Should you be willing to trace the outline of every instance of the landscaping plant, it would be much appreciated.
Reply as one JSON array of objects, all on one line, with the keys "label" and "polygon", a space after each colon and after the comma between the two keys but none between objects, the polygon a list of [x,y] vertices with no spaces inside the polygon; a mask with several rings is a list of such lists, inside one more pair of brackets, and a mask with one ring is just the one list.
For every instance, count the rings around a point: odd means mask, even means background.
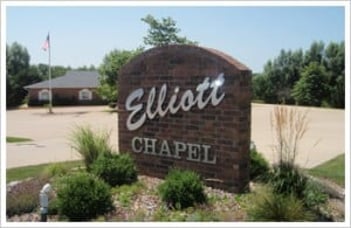
[{"label": "landscaping plant", "polygon": [[[323,193],[322,189],[316,186],[299,167],[295,164],[295,160],[298,154],[298,146],[300,141],[306,132],[308,124],[307,117],[306,118],[307,112],[301,112],[294,108],[290,108],[282,106],[277,106],[274,109],[271,121],[272,126],[276,136],[276,143],[275,150],[277,153],[279,159],[278,163],[274,164],[272,169],[267,176],[268,183],[272,189],[274,197],[274,201],[281,201],[280,197],[286,198],[293,197],[302,202],[303,207],[311,211],[313,211],[319,205],[325,202],[327,198],[327,195]],[[261,204],[262,210],[269,210],[265,207],[269,206],[269,201]]]},{"label": "landscaping plant", "polygon": [[268,176],[268,181],[272,188],[275,193],[282,194],[287,194],[285,195],[294,194],[299,198],[303,198],[303,193],[305,189],[308,180],[307,178],[298,167],[292,165],[287,163],[283,163],[274,165],[272,170]]},{"label": "landscaping plant", "polygon": [[319,205],[323,204],[327,201],[328,197],[328,196],[323,189],[319,184],[311,180],[308,180],[308,181],[303,192],[303,198],[305,206],[312,209],[316,209]]},{"label": "landscaping plant", "polygon": [[6,195],[6,215],[10,217],[14,215],[19,215],[32,212],[38,209],[39,203],[39,193],[43,185],[47,184],[47,179],[41,178],[33,179],[24,181],[12,187],[10,191]]},{"label": "landscaping plant", "polygon": [[257,180],[261,179],[261,180],[265,178],[269,170],[269,165],[267,161],[263,156],[263,155],[257,152],[256,148],[252,148],[250,151],[250,179],[253,180]]},{"label": "landscaping plant", "polygon": [[93,131],[90,127],[86,126],[80,126],[75,129],[71,135],[70,142],[71,140],[71,145],[82,157],[84,161],[87,170],[89,171],[93,162],[97,159],[100,155],[109,156],[113,153],[113,150],[109,144],[109,133],[105,132],[95,133]]},{"label": "landscaping plant", "polygon": [[199,175],[194,172],[190,171],[176,169],[172,169],[166,177],[164,182],[159,187],[159,192],[163,201],[165,201],[170,207],[180,209],[186,208],[192,206],[197,203],[203,203],[207,200],[204,191],[204,186],[201,180]]},{"label": "landscaping plant", "polygon": [[129,154],[114,154],[110,156],[101,156],[92,164],[91,168],[91,172],[102,179],[106,182],[113,187],[117,185],[130,184],[137,180],[137,173],[135,164],[132,158]]},{"label": "landscaping plant", "polygon": [[265,187],[258,190],[254,197],[254,202],[248,210],[248,215],[250,220],[257,221],[274,221],[278,222],[287,221],[285,222],[292,221],[296,222],[299,221],[309,221],[313,220],[312,214],[307,211],[304,207],[303,202],[292,194],[277,194],[273,192],[270,188]]},{"label": "landscaping plant", "polygon": [[59,163],[54,163],[50,164],[44,169],[43,174],[45,176],[50,177],[48,178],[55,177],[63,176],[68,173],[69,169],[68,168],[63,165],[65,164]]},{"label": "landscaping plant", "polygon": [[112,196],[110,191],[110,187],[104,181],[99,179],[91,174],[81,172],[83,173],[76,173],[69,176],[63,177],[60,181],[57,186],[57,201],[58,206],[59,214],[65,216],[71,221],[87,221],[95,218],[99,215],[103,215],[113,210],[113,205]]},{"label": "landscaping plant", "polygon": [[279,159],[278,163],[283,165],[288,164],[294,166],[296,157],[298,154],[298,146],[300,141],[303,137],[306,132],[308,127],[307,112],[302,112],[295,108],[291,108],[283,106],[276,106],[273,111],[271,118],[271,125],[273,130],[276,137],[276,141],[275,150],[277,154]]}]

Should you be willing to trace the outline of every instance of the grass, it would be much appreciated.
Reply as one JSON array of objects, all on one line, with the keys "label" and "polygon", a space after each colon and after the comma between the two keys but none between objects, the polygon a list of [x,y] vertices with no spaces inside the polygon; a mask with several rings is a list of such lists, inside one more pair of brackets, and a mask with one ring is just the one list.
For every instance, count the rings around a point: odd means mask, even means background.
[{"label": "grass", "polygon": [[345,156],[346,155],[342,154],[328,161],[309,170],[309,174],[314,176],[327,179],[334,182],[339,185],[343,187],[345,186]]},{"label": "grass", "polygon": [[110,134],[108,131],[103,131],[95,133],[90,126],[77,126],[71,134],[69,139],[71,143],[71,145],[82,157],[87,170],[90,170],[91,166],[96,159],[101,155],[105,155],[110,156],[114,152],[109,144],[109,140]]},{"label": "grass", "polygon": [[33,141],[33,140],[28,138],[16,137],[15,137],[10,136],[6,137],[6,142],[9,143],[13,143],[26,142]]},{"label": "grass", "polygon": [[[52,164],[40,164],[42,165],[37,165],[21,167],[15,168],[7,169],[6,174],[6,182],[8,183],[12,181],[24,180],[24,179],[32,177],[38,177],[44,173],[45,169]],[[65,162],[60,162],[57,164],[61,164],[68,169],[75,168],[73,167],[83,166],[83,162],[81,161],[69,161]]]},{"label": "grass", "polygon": [[118,113],[118,110],[116,109],[110,109],[106,110],[101,111],[103,112],[113,114],[114,113]]}]

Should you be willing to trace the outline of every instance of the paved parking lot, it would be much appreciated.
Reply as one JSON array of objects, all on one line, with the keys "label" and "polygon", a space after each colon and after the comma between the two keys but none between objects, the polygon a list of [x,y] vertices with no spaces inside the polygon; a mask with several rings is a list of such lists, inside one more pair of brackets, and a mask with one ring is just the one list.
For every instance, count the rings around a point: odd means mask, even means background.
[{"label": "paved parking lot", "polygon": [[109,112],[107,106],[93,106],[89,107],[86,106],[82,107],[57,107],[53,108],[54,114],[48,114],[47,109],[39,108],[15,110],[7,111],[7,136],[12,136],[30,138],[34,140],[32,142],[20,143],[7,143],[7,168],[35,164],[79,159],[79,155],[70,147],[69,137],[76,126],[83,126],[87,125],[91,126],[94,130],[99,131],[107,130],[111,132],[110,142],[113,147],[117,148],[117,114]]},{"label": "paved parking lot", "polygon": [[[52,162],[80,159],[78,155],[71,147],[69,143],[69,136],[75,126],[89,125],[95,130],[107,130],[111,132],[110,142],[113,147],[118,148],[117,113],[108,112],[107,106],[91,106],[89,107],[54,107],[54,114],[51,115],[47,114],[47,109],[41,108],[35,108],[14,110],[10,110],[6,112],[7,124],[7,136],[13,136],[30,138],[34,141],[25,143],[7,143],[6,157],[7,161],[7,168]],[[344,110],[340,110],[313,108],[308,108],[309,128],[299,147],[300,153],[297,159],[298,164],[304,167],[312,167],[345,152],[345,129]],[[273,109],[274,105],[253,104],[252,108],[251,137],[260,152],[268,159],[273,162],[275,158],[272,148],[273,144],[273,137],[270,124],[270,114]]]}]

